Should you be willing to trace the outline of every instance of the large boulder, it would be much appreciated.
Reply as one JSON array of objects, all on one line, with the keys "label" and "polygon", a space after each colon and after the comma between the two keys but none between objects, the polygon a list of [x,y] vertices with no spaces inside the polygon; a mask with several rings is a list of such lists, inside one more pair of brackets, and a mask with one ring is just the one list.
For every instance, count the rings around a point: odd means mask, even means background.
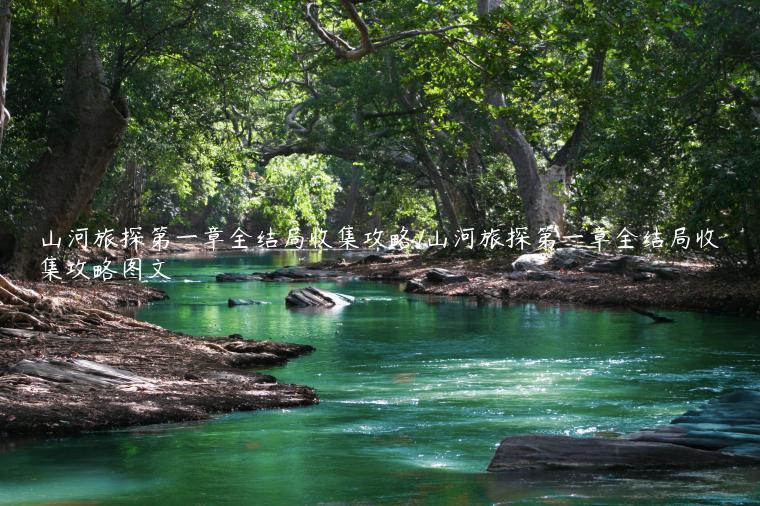
[{"label": "large boulder", "polygon": [[599,258],[600,255],[592,250],[574,247],[568,247],[566,248],[558,248],[551,254],[550,264],[553,269],[577,269],[586,265]]},{"label": "large boulder", "polygon": [[551,255],[547,253],[531,253],[520,255],[512,264],[513,271],[543,270],[547,267],[551,258]]},{"label": "large boulder", "polygon": [[286,305],[293,307],[320,307],[329,308],[348,305],[354,302],[355,298],[351,296],[322,290],[311,286],[303,288],[291,290],[286,297]]}]

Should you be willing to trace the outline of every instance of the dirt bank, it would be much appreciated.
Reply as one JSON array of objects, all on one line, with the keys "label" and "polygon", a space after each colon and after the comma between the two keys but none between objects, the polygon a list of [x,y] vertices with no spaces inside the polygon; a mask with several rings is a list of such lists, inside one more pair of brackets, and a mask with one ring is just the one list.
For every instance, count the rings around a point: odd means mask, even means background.
[{"label": "dirt bank", "polygon": [[299,385],[278,384],[274,377],[252,370],[280,364],[313,350],[311,346],[248,340],[236,335],[225,338],[198,338],[172,332],[112,311],[165,297],[162,293],[140,285],[124,283],[79,283],[74,284],[12,283],[3,279],[0,284],[0,434],[5,436],[73,433],[90,430],[169,422],[206,419],[214,413],[309,405],[319,402],[314,389]]},{"label": "dirt bank", "polygon": [[[340,270],[347,275],[365,279],[397,282],[414,280],[420,283],[414,293],[454,296],[472,296],[497,300],[564,302],[599,306],[642,307],[721,312],[760,318],[760,279],[727,277],[714,273],[707,264],[683,262],[668,264],[681,272],[677,279],[663,279],[657,278],[636,281],[628,275],[561,269],[551,271],[552,279],[514,279],[513,258],[482,260],[437,258],[417,255],[373,255],[364,260],[351,263],[341,262],[322,262],[314,268]],[[467,281],[445,283],[428,281],[425,276],[432,268],[441,268],[468,277]]]}]

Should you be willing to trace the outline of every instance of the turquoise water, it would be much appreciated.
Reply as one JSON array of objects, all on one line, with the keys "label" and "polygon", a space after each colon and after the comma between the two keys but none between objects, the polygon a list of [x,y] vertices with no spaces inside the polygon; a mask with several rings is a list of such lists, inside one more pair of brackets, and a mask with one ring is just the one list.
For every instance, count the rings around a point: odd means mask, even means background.
[{"label": "turquoise water", "polygon": [[[204,423],[157,426],[43,441],[20,441],[0,447],[0,504],[464,504],[726,504],[760,504],[760,469],[706,471],[674,474],[556,474],[501,476],[484,472],[498,442],[507,434],[544,433],[590,436],[629,431],[669,421],[672,417],[728,388],[760,388],[760,325],[754,320],[715,315],[662,311],[678,321],[673,325],[655,325],[632,312],[534,304],[506,305],[476,303],[463,299],[435,299],[404,294],[397,285],[352,281],[343,283],[319,282],[320,287],[361,297],[357,303],[340,311],[313,313],[285,309],[283,300],[288,290],[305,284],[251,282],[218,284],[212,279],[217,272],[250,272],[317,258],[281,252],[258,256],[225,256],[169,260],[163,270],[174,280],[159,284],[172,298],[140,308],[138,318],[189,334],[218,336],[230,334],[312,344],[318,351],[268,371],[282,382],[304,383],[317,388],[322,402],[315,407],[226,415]],[[262,299],[272,304],[227,308],[229,297]]]}]

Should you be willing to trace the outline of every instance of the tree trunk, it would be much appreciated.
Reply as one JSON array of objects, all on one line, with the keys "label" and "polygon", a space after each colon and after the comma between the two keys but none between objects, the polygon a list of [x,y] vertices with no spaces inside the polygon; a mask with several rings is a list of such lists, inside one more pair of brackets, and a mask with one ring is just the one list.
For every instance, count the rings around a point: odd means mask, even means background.
[{"label": "tree trunk", "polygon": [[[564,220],[565,206],[562,200],[566,175],[565,166],[553,165],[544,173],[540,173],[534,151],[520,130],[511,125],[504,118],[491,118],[493,143],[496,148],[508,155],[514,166],[518,189],[523,206],[526,223],[531,234],[535,236],[541,227],[554,224],[560,231],[564,231]],[[503,97],[499,99],[503,105]]]},{"label": "tree trunk", "polygon": [[[563,232],[565,206],[561,197],[565,181],[565,166],[553,166],[544,174],[540,173],[534,151],[522,132],[503,117],[494,117],[489,115],[492,139],[494,146],[509,157],[514,166],[519,192],[527,225],[531,234],[535,235],[541,227],[554,224]],[[486,82],[485,101],[488,105],[498,108],[506,108],[506,102],[503,94],[494,89],[490,84]],[[478,0],[477,13],[482,19],[500,6],[502,0]]]},{"label": "tree trunk", "polygon": [[6,102],[7,69],[8,65],[11,24],[11,0],[0,0],[0,147],[1,149],[6,127],[10,119],[10,115],[5,106]]},{"label": "tree trunk", "polygon": [[87,49],[82,51],[67,69],[61,108],[48,134],[48,149],[29,169],[27,176],[29,195],[36,208],[22,223],[17,237],[14,253],[9,266],[9,272],[18,278],[37,279],[41,277],[41,263],[48,253],[54,256],[55,252],[42,249],[42,240],[52,232],[53,237],[65,237],[91,199],[123,138],[127,123],[128,113],[124,99],[111,97],[106,86],[100,56],[95,50]]},{"label": "tree trunk", "polygon": [[351,179],[349,187],[346,193],[346,199],[345,206],[337,221],[337,229],[339,230],[345,226],[352,225],[352,221],[354,220],[360,196],[361,178],[361,170],[359,165],[353,165]]}]

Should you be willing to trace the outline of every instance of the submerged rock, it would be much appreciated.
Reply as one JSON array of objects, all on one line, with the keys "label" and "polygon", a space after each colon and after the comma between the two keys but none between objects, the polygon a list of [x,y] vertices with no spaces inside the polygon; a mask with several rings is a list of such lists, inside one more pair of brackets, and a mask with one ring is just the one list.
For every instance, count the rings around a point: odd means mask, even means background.
[{"label": "submerged rock", "polygon": [[461,274],[456,274],[448,270],[440,268],[433,268],[426,273],[426,279],[433,282],[438,283],[453,283],[466,282],[470,280],[466,276]]},{"label": "submerged rock", "polygon": [[247,281],[262,280],[261,276],[256,275],[252,275],[240,273],[221,273],[216,275],[216,282],[232,282]]},{"label": "submerged rock", "polygon": [[243,305],[263,305],[270,303],[266,301],[262,301],[251,299],[234,299],[230,298],[228,301],[228,306],[231,307]]},{"label": "submerged rock", "polygon": [[305,288],[291,290],[286,297],[286,305],[297,307],[332,307],[349,305],[356,299],[352,296],[321,290],[310,286]]},{"label": "submerged rock", "polygon": [[271,272],[257,273],[253,274],[260,276],[262,280],[273,281],[301,281],[321,279],[330,279],[339,277],[344,274],[339,271],[321,269],[314,269],[299,267],[282,267]]}]

